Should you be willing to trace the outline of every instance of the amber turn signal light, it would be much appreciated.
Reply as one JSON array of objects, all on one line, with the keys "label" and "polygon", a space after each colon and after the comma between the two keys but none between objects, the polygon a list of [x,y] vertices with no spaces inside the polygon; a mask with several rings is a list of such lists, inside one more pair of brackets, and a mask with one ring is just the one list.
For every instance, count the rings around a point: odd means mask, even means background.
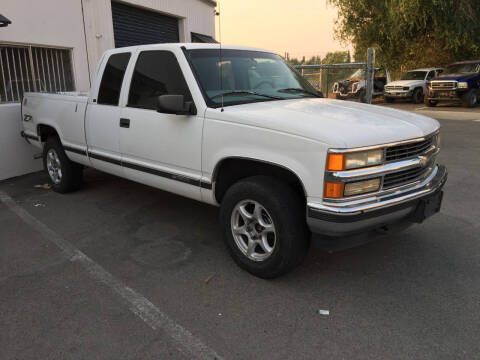
[{"label": "amber turn signal light", "polygon": [[337,154],[329,153],[327,159],[327,170],[330,171],[341,171],[345,169],[345,155],[343,154]]},{"label": "amber turn signal light", "polygon": [[344,194],[344,183],[330,182],[325,182],[324,197],[327,198],[342,198]]}]

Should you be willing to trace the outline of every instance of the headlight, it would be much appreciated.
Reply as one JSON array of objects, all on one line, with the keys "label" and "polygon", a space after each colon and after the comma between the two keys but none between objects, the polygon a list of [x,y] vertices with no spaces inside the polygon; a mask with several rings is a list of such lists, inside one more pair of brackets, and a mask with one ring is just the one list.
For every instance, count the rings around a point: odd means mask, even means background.
[{"label": "headlight", "polygon": [[441,138],[440,133],[437,133],[435,136],[435,137],[434,141],[437,148],[440,148],[441,142]]},{"label": "headlight", "polygon": [[344,197],[364,194],[378,191],[380,187],[380,178],[366,180],[349,183],[325,182],[324,198],[334,198],[339,199]]},{"label": "headlight", "polygon": [[380,184],[380,178],[370,179],[372,180],[361,181],[350,183],[346,183],[344,187],[344,196],[350,196],[363,194],[378,191]]},{"label": "headlight", "polygon": [[410,87],[403,87],[404,92],[405,91],[409,91],[410,89]]},{"label": "headlight", "polygon": [[458,88],[468,88],[468,83],[466,82],[458,82]]},{"label": "headlight", "polygon": [[378,149],[374,150],[362,151],[356,152],[336,154],[332,153],[328,154],[327,165],[327,170],[332,171],[339,171],[373,166],[382,164],[384,160],[384,149]]}]

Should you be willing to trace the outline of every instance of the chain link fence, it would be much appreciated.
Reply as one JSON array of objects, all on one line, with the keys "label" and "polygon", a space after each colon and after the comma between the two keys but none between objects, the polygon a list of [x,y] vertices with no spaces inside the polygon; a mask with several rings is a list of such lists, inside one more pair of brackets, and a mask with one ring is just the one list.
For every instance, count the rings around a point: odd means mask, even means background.
[{"label": "chain link fence", "polygon": [[298,65],[294,67],[302,74],[302,76],[306,79],[319,91],[323,93],[325,97],[336,98],[354,99],[357,98],[363,102],[371,103],[374,77],[375,61],[375,49],[368,49],[367,62],[330,64],[306,65]]}]

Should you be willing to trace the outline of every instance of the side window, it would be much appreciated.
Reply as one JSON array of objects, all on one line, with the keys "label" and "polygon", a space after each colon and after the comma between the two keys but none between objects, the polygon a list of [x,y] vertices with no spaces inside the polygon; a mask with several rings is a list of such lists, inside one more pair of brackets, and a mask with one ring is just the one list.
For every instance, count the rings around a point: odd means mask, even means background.
[{"label": "side window", "polygon": [[131,53],[118,53],[110,56],[104,70],[99,90],[97,102],[98,104],[111,105],[118,105],[123,80],[130,57]]},{"label": "side window", "polygon": [[157,110],[157,97],[163,95],[184,95],[186,101],[192,101],[191,95],[175,55],[169,51],[144,51],[139,54],[132,78],[127,106],[148,109]]},{"label": "side window", "polygon": [[434,76],[435,78],[435,71],[433,70],[429,72],[427,78],[427,80],[429,80],[433,78]]}]

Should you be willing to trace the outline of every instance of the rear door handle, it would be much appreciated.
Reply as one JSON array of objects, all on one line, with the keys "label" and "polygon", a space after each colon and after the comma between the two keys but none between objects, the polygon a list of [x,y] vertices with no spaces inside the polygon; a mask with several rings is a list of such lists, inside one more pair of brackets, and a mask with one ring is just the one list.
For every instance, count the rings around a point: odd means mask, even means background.
[{"label": "rear door handle", "polygon": [[130,119],[124,118],[120,118],[120,127],[125,128],[129,128],[130,126]]}]

